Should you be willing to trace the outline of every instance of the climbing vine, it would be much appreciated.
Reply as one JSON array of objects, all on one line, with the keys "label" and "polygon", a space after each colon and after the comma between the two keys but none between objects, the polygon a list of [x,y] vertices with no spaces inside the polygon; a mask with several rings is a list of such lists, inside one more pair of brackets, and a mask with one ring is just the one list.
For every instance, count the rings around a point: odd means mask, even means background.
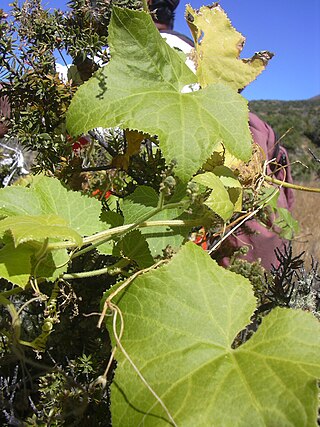
[{"label": "climbing vine", "polygon": [[[265,160],[254,146],[249,128],[247,102],[238,92],[262,72],[272,55],[266,51],[245,60],[239,58],[239,46],[244,40],[231,24],[221,7],[215,4],[197,11],[188,6],[186,16],[196,45],[192,57],[197,67],[195,73],[186,66],[185,57],[167,45],[147,12],[114,6],[109,26],[107,63],[78,87],[60,80],[49,59],[46,79],[65,103],[63,109],[53,111],[48,120],[45,139],[49,142],[39,159],[41,174],[31,174],[0,190],[0,268],[1,284],[0,303],[4,317],[0,350],[3,361],[1,401],[3,417],[8,426],[23,418],[30,425],[92,425],[135,426],[282,425],[317,426],[319,362],[319,296],[316,291],[317,271],[314,267],[309,289],[302,292],[282,279],[280,268],[264,276],[262,266],[239,262],[235,253],[229,270],[219,266],[215,259],[221,244],[237,228],[253,217],[266,222],[271,212],[279,217],[277,232],[291,239],[298,226],[291,215],[277,208],[278,182],[266,174]],[[292,283],[301,260],[278,252],[279,263],[289,258],[285,271]],[[27,409],[17,411],[18,393],[23,387],[28,390],[21,399]],[[36,71],[32,67],[14,77],[20,83]],[[101,28],[97,23],[91,28],[89,13],[87,26],[101,35]],[[30,140],[39,130],[36,126],[25,145],[30,148]],[[83,57],[93,59],[93,52],[82,50]],[[216,38],[225,40],[223,49],[218,49]],[[18,129],[14,118],[12,132]],[[111,399],[111,417],[107,405]],[[19,113],[13,104],[14,117]],[[77,51],[74,64],[80,59]],[[299,295],[306,301],[298,303]]]}]

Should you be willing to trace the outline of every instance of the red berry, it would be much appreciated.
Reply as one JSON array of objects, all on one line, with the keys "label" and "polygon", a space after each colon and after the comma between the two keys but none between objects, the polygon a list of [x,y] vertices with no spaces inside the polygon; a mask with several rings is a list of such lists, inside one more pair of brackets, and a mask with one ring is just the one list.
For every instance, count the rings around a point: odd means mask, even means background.
[{"label": "red berry", "polygon": [[79,142],[81,146],[83,146],[88,145],[90,141],[89,140],[87,137],[83,136],[82,136],[80,137],[79,137],[77,141]]},{"label": "red berry", "polygon": [[78,153],[81,149],[81,145],[77,142],[76,142],[72,144],[72,150],[76,153]]},{"label": "red berry", "polygon": [[99,189],[97,189],[92,192],[92,196],[100,196],[101,192],[101,190]]}]

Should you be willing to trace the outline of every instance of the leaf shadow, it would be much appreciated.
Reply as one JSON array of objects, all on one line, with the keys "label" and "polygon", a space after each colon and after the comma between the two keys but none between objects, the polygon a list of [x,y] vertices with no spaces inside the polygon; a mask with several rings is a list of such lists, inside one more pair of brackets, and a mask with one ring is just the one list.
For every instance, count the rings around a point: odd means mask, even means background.
[{"label": "leaf shadow", "polygon": [[166,418],[153,413],[147,413],[144,411],[138,408],[132,403],[129,401],[126,395],[124,390],[118,385],[116,381],[114,381],[113,384],[117,389],[122,396],[127,405],[132,409],[137,412],[146,416],[151,417],[164,421],[170,425],[174,426],[173,425],[172,422],[168,419]]}]

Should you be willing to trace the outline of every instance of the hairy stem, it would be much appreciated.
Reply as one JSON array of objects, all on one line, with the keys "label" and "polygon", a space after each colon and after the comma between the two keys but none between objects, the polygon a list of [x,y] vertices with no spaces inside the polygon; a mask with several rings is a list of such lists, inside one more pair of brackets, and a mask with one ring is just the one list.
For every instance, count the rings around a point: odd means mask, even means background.
[{"label": "hairy stem", "polygon": [[302,191],[311,192],[320,193],[320,188],[316,188],[303,186],[295,184],[282,181],[272,177],[266,175],[264,178],[267,181],[281,186],[284,187]]},{"label": "hairy stem", "polygon": [[91,271],[81,272],[76,273],[64,274],[62,275],[62,279],[67,280],[77,279],[81,279],[91,277],[93,277],[105,274],[111,274],[120,273],[122,268],[126,267],[130,262],[130,260],[123,258],[121,260],[113,265],[105,267],[101,269]]},{"label": "hairy stem", "polygon": [[[141,228],[157,226],[179,227],[184,226],[192,227],[201,224],[201,218],[197,220],[167,220],[149,221],[147,220],[164,209],[173,209],[179,207],[183,207],[184,203],[179,202],[165,205],[162,209],[156,208],[151,212],[144,216],[140,220],[135,223],[112,228],[103,231],[87,237],[83,238],[83,246],[92,245],[79,251],[73,256],[73,258],[82,254],[110,240],[116,236],[130,231],[136,228]],[[52,243],[48,245],[48,250],[55,250],[65,248],[75,248],[77,245],[73,242],[66,241],[62,242]]]}]

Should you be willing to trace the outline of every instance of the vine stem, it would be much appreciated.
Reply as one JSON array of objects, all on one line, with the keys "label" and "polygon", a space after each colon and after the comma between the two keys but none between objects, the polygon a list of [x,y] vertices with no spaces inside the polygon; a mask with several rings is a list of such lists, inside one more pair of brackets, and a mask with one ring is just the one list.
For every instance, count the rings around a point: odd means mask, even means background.
[{"label": "vine stem", "polygon": [[[210,254],[216,250],[217,250],[224,240],[225,240],[247,221],[251,218],[255,216],[274,196],[273,192],[270,197],[262,204],[257,208],[247,215],[234,227],[230,229],[230,231],[223,236],[208,252]],[[279,191],[278,189],[275,191]]]},{"label": "vine stem", "polygon": [[101,269],[91,271],[74,273],[67,274],[63,274],[61,278],[65,280],[80,279],[91,277],[99,276],[105,274],[112,274],[120,273],[122,268],[126,266],[130,263],[130,260],[121,258],[121,260],[113,265],[105,267]]},{"label": "vine stem", "polygon": [[10,296],[15,295],[24,291],[24,288],[18,287],[16,287],[10,290],[1,292],[0,294],[0,298],[3,297],[6,299]]},{"label": "vine stem", "polygon": [[282,181],[272,177],[265,175],[264,178],[266,181],[279,185],[283,187],[290,188],[296,190],[310,192],[320,193],[320,188],[308,187],[290,183]]},{"label": "vine stem", "polygon": [[112,299],[117,295],[124,289],[131,284],[134,279],[141,275],[158,267],[163,264],[164,264],[169,261],[167,260],[161,260],[146,269],[140,270],[133,274],[117,288],[112,292],[106,300],[101,314],[98,323],[98,328],[101,328],[102,323],[110,304]]},{"label": "vine stem", "polygon": [[[165,220],[149,221],[143,218],[141,222],[134,223],[112,228],[107,230],[102,231],[91,236],[85,237],[83,240],[82,246],[91,245],[91,246],[75,253],[72,258],[80,255],[112,239],[114,236],[126,233],[136,228],[154,227],[152,226],[161,227],[159,226],[176,227],[185,226],[190,227],[198,225],[201,223],[201,218],[197,220]],[[62,242],[56,242],[48,244],[48,250],[54,250],[68,248],[76,248],[77,246],[74,242],[68,241]],[[150,218],[162,210],[157,208],[150,214]],[[182,207],[181,202],[176,204],[172,204],[169,208]],[[168,205],[164,205],[164,209],[167,208]]]},{"label": "vine stem", "polygon": [[148,13],[149,13],[149,9],[148,7],[147,0],[142,0],[142,2],[143,10]]},{"label": "vine stem", "polygon": [[11,321],[14,333],[14,337],[15,343],[16,345],[18,343],[20,339],[21,329],[21,322],[17,311],[13,303],[2,295],[0,295],[0,305],[1,305],[5,306],[9,313],[11,317]]},{"label": "vine stem", "polygon": [[[160,193],[159,201],[157,207],[152,211],[142,216],[140,220],[132,224],[127,225],[119,227],[115,227],[121,231],[114,233],[115,228],[101,232],[87,238],[83,239],[83,245],[87,244],[92,243],[91,246],[83,249],[74,254],[73,258],[78,256],[91,250],[98,246],[111,240],[113,235],[116,234],[121,234],[125,232],[127,233],[140,226],[140,224],[145,222],[152,217],[158,213],[165,209],[173,209],[183,207],[186,203],[181,202],[168,204],[163,206],[163,197],[164,197],[162,193]],[[99,237],[104,235],[108,236],[107,237],[99,239]],[[120,227],[124,227],[122,231]],[[98,237],[99,241],[96,241]]]}]

